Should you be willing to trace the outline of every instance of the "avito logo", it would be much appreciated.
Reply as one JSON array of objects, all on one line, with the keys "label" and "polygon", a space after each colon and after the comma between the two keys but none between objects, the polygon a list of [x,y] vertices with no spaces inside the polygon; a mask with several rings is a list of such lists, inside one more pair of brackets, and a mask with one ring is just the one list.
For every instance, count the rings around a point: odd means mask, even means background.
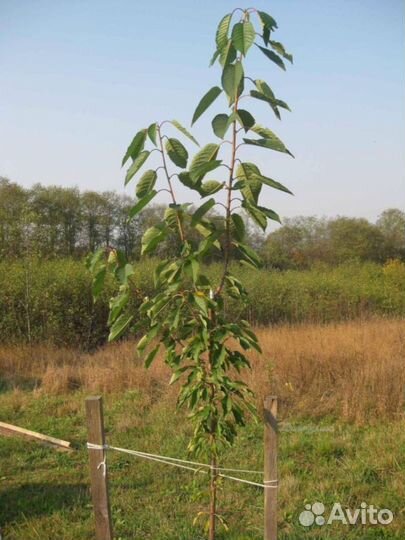
[{"label": "avito logo", "polygon": [[318,526],[328,525],[336,522],[340,522],[345,525],[367,524],[376,525],[388,525],[393,522],[394,516],[391,510],[387,509],[379,509],[364,502],[361,503],[360,508],[354,509],[344,509],[340,503],[334,503],[332,509],[327,517],[325,515],[325,505],[319,501],[314,503],[305,505],[305,510],[299,516],[299,521],[302,526],[309,527],[315,524]]}]

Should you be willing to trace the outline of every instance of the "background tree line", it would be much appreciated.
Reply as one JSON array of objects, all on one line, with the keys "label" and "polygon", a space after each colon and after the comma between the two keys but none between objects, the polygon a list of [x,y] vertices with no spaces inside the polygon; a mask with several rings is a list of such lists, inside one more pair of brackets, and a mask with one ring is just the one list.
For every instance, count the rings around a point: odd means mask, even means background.
[{"label": "background tree line", "polygon": [[405,212],[398,209],[387,209],[381,213],[375,224],[363,218],[338,217],[334,218],[298,217],[284,220],[282,227],[268,235],[262,246],[262,254],[268,266],[284,269],[293,269],[307,268],[318,262],[335,265],[348,261],[371,261],[381,263],[391,259],[405,260]]},{"label": "background tree line", "polygon": [[[0,178],[0,254],[2,258],[18,258],[26,256],[37,256],[42,258],[81,257],[101,246],[113,246],[122,249],[129,258],[137,259],[140,251],[140,243],[144,230],[161,219],[163,208],[158,205],[145,211],[135,219],[128,222],[127,215],[134,202],[130,197],[112,192],[80,191],[76,188],[66,188],[55,186],[44,187],[38,183],[28,190],[5,178]],[[261,235],[252,224],[248,224],[249,243],[259,250],[267,266],[281,269],[306,268],[319,262],[333,265],[352,260],[382,262],[391,259],[405,259],[405,212],[398,209],[388,209],[382,213],[374,225],[363,218],[338,217],[334,218],[300,217],[285,219],[281,227],[267,236]],[[160,249],[160,256],[172,255],[178,248],[175,238],[169,239]]]}]

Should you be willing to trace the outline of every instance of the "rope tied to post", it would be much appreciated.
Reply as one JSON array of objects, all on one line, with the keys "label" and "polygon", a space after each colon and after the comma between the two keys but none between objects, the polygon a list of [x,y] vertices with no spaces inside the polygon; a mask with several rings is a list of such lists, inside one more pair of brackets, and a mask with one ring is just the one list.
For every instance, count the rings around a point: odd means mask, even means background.
[{"label": "rope tied to post", "polygon": [[90,450],[102,450],[105,452],[103,461],[98,465],[98,469],[102,468],[104,477],[106,474],[106,451],[110,450],[128,454],[148,460],[199,473],[207,474],[214,470],[218,472],[218,476],[229,480],[267,489],[278,489],[278,480],[266,480],[262,483],[256,482],[222,473],[225,472],[235,472],[243,474],[251,474],[262,475],[262,471],[256,471],[245,469],[241,469],[221,467],[214,467],[210,464],[202,463],[149,453],[108,445],[107,444],[101,445],[87,442],[87,448]]},{"label": "rope tied to post", "polygon": [[87,442],[87,448],[90,450],[103,450],[104,452],[104,459],[98,464],[97,469],[98,470],[102,469],[103,476],[104,478],[106,477],[107,469],[107,463],[106,458],[107,460],[107,455],[106,450],[108,449],[108,445],[104,444],[105,445],[100,445]]}]

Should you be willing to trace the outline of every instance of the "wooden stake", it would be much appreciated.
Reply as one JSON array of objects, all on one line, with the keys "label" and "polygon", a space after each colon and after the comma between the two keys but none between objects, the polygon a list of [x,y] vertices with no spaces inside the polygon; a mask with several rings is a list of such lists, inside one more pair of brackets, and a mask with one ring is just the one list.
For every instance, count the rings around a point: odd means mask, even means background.
[{"label": "wooden stake", "polygon": [[[277,396],[269,396],[264,401],[264,483],[278,479],[277,470]],[[264,540],[277,540],[277,499],[278,489],[270,488],[264,488]],[[269,483],[270,487],[276,483]]]},{"label": "wooden stake", "polygon": [[[101,465],[104,461],[105,450],[101,449],[89,449],[90,472],[92,500],[95,515],[96,535],[96,540],[113,540],[110,506],[109,501],[107,470],[105,466]],[[104,424],[102,402],[102,398],[99,396],[95,397],[90,397],[86,399],[86,409],[88,436],[88,442],[94,444],[103,446],[105,442]]]},{"label": "wooden stake", "polygon": [[0,435],[8,437],[16,436],[39,442],[40,443],[55,448],[56,450],[69,452],[73,450],[70,442],[52,437],[7,423],[0,422]]}]

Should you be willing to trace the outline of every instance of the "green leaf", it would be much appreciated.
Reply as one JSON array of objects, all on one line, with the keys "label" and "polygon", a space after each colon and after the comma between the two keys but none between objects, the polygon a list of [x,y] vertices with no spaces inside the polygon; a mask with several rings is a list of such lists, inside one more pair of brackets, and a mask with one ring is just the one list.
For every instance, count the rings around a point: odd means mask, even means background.
[{"label": "green leaf", "polygon": [[286,70],[285,64],[284,63],[282,59],[277,54],[272,51],[260,46],[258,46],[259,48],[263,53],[267,57],[282,69]]},{"label": "green leaf", "polygon": [[208,220],[202,220],[201,223],[196,226],[196,228],[201,235],[205,237],[217,232],[217,224],[214,224],[212,221]]},{"label": "green leaf", "polygon": [[212,127],[214,132],[219,138],[223,139],[229,126],[229,116],[226,114],[217,114],[212,121]]},{"label": "green leaf", "polygon": [[262,146],[278,152],[283,152],[290,155],[290,156],[294,157],[291,153],[286,147],[284,143],[279,139],[275,133],[269,129],[258,125],[254,125],[252,130],[263,138],[258,140],[244,139],[247,144],[252,144],[258,146]]},{"label": "green leaf", "polygon": [[112,254],[113,254],[113,259],[112,264],[117,264],[118,266],[117,270],[115,271],[116,273],[119,268],[124,267],[127,262],[126,257],[123,251],[119,250],[113,250],[113,252],[110,252],[109,259]]},{"label": "green leaf", "polygon": [[142,355],[146,348],[152,341],[157,335],[160,330],[161,326],[158,324],[154,324],[154,325],[150,327],[149,331],[140,339],[137,345],[137,350],[138,354]]},{"label": "green leaf", "polygon": [[125,263],[125,259],[123,265],[120,265],[115,271],[115,276],[119,282],[123,285],[127,285],[129,277],[133,275],[134,274],[134,270],[132,265],[128,263]]},{"label": "green leaf", "polygon": [[204,236],[204,240],[200,243],[198,249],[198,254],[203,257],[210,249],[212,245],[216,247],[219,251],[221,248],[220,242],[218,240],[220,236],[220,232],[218,231],[210,234],[205,227],[205,223],[201,223],[196,226],[196,230],[203,236]]},{"label": "green leaf", "polygon": [[150,352],[149,352],[145,359],[144,366],[145,364],[145,368],[149,368],[156,356],[158,352],[160,347],[160,343]]},{"label": "green leaf", "polygon": [[263,207],[259,206],[258,208],[267,216],[267,218],[277,222],[281,224],[281,220],[279,215],[274,211],[270,209]]},{"label": "green leaf", "polygon": [[220,55],[220,51],[218,50],[216,50],[213,55],[209,63],[210,68],[215,62]]},{"label": "green leaf", "polygon": [[141,199],[130,209],[129,214],[129,219],[133,219],[152,199],[156,196],[157,192],[153,190],[146,195],[146,196]]},{"label": "green leaf", "polygon": [[191,221],[191,225],[194,227],[197,223],[199,223],[204,215],[214,206],[216,202],[214,198],[211,198],[200,206],[194,213]]},{"label": "green leaf", "polygon": [[294,157],[292,153],[288,150],[282,141],[270,130],[259,125],[255,125],[252,130],[263,138],[258,140],[244,139],[244,143],[268,148],[277,151],[288,154]]},{"label": "green leaf", "polygon": [[190,369],[190,366],[182,366],[182,367],[175,370],[170,379],[169,384],[170,385],[174,384],[181,376],[183,373],[189,369]]},{"label": "green leaf", "polygon": [[[226,290],[229,295],[233,298],[240,300],[242,297],[246,298],[246,290],[240,281],[236,278],[230,274],[227,274],[225,278],[225,283],[227,286]],[[232,363],[237,369],[240,364],[244,365],[245,368],[249,366],[247,359],[246,360],[242,357],[240,357],[238,352],[234,351],[231,356]]]},{"label": "green leaf", "polygon": [[265,44],[267,47],[270,39],[270,33],[271,33],[269,28],[267,27],[263,27],[263,32],[262,36],[264,44]]},{"label": "green leaf", "polygon": [[245,208],[248,213],[257,225],[265,232],[267,225],[267,217],[257,206],[253,204],[248,200],[245,199],[242,203],[242,207]]},{"label": "green leaf", "polygon": [[262,187],[262,183],[257,179],[255,175],[260,175],[260,172],[258,168],[254,163],[244,162],[239,164],[236,172],[237,178],[243,181],[243,186],[241,187],[241,191],[245,199],[249,200],[252,202],[257,203],[260,192]]},{"label": "green leaf", "polygon": [[291,110],[287,103],[279,99],[276,99],[275,101],[277,106],[287,110],[291,112]]},{"label": "green leaf", "polygon": [[104,261],[105,257],[105,248],[101,247],[103,248],[98,248],[95,252],[88,255],[86,259],[86,266],[91,273],[94,273],[99,264]]},{"label": "green leaf", "polygon": [[192,179],[190,173],[188,172],[182,172],[178,174],[178,178],[181,183],[185,186],[198,192],[200,192],[200,182]]},{"label": "green leaf", "polygon": [[199,143],[197,141],[189,131],[184,127],[176,120],[172,120],[171,122],[174,127],[175,127],[188,138],[198,146],[199,146]]},{"label": "green leaf", "polygon": [[168,155],[172,162],[179,167],[186,168],[187,166],[188,153],[186,149],[178,139],[173,138],[169,138],[166,142],[165,148]]},{"label": "green leaf", "polygon": [[287,53],[283,44],[279,42],[271,40],[270,41],[270,46],[279,54],[286,59],[291,63],[293,63],[293,57],[291,54]]},{"label": "green leaf", "polygon": [[223,66],[230,64],[236,59],[237,53],[235,48],[232,43],[232,40],[230,39],[227,44],[225,48],[221,50],[220,57],[220,64]]},{"label": "green leaf", "polygon": [[147,130],[143,129],[136,134],[128,148],[123,158],[122,163],[122,167],[130,157],[135,160],[138,155],[143,149],[145,143],[146,137],[146,131]]},{"label": "green leaf", "polygon": [[130,168],[128,169],[125,180],[125,185],[127,185],[133,177],[138,171],[144,163],[150,154],[150,152],[145,150],[141,152],[133,162]]},{"label": "green leaf", "polygon": [[[191,175],[191,177],[195,179],[199,182],[201,182],[204,177],[207,173],[212,171],[219,167],[222,163],[222,160],[212,160],[202,164],[197,168],[195,168],[195,169]],[[201,185],[200,188],[201,190]]]},{"label": "green leaf", "polygon": [[112,326],[108,337],[108,341],[111,342],[120,337],[127,329],[132,321],[134,317],[133,315],[121,314],[116,320]]},{"label": "green leaf", "polygon": [[102,265],[99,270],[95,275],[93,279],[92,286],[92,294],[95,299],[99,296],[104,286],[105,279],[106,275],[106,265]]},{"label": "green leaf", "polygon": [[236,242],[235,244],[245,258],[246,259],[257,268],[260,268],[262,265],[262,261],[261,259],[255,251],[247,245],[240,242]]},{"label": "green leaf", "polygon": [[239,51],[245,56],[247,52],[252,45],[254,41],[255,37],[255,32],[253,24],[249,21],[245,21],[243,22],[235,24],[232,31],[232,42],[235,48]]},{"label": "green leaf", "polygon": [[196,121],[208,108],[222,92],[222,89],[216,86],[208,91],[203,97],[200,101],[193,115],[192,123],[193,125]]},{"label": "green leaf", "polygon": [[234,416],[235,420],[235,422],[239,425],[243,426],[245,425],[244,416],[243,412],[241,408],[237,406],[235,406],[232,408],[232,412]]},{"label": "green leaf", "polygon": [[239,214],[232,214],[231,217],[231,233],[232,231],[234,237],[241,243],[245,235],[245,223],[242,218]]},{"label": "green leaf", "polygon": [[206,163],[215,160],[218,154],[219,149],[219,145],[211,143],[204,146],[194,157],[191,163],[189,171],[191,180],[195,182],[198,182],[202,180],[201,171],[202,167],[206,165]]},{"label": "green leaf", "polygon": [[155,170],[150,169],[145,172],[140,179],[137,185],[136,190],[136,194],[138,198],[144,198],[149,192],[153,190],[157,178],[157,174]]},{"label": "green leaf", "polygon": [[157,128],[157,123],[155,122],[149,126],[147,132],[150,139],[152,143],[156,146],[157,146],[156,140]]},{"label": "green leaf", "polygon": [[266,185],[273,188],[287,193],[293,195],[293,193],[286,187],[282,184],[270,178],[266,177],[261,174],[256,174],[258,175],[254,175],[254,178]]},{"label": "green leaf", "polygon": [[271,31],[278,28],[278,27],[277,23],[273,17],[266,13],[262,11],[257,11],[258,14],[260,19],[263,26],[267,28]]},{"label": "green leaf", "polygon": [[254,82],[259,92],[263,94],[267,97],[273,100],[275,100],[276,99],[274,93],[267,83],[265,81],[258,79],[257,78]]},{"label": "green leaf", "polygon": [[266,148],[284,153],[287,153],[293,157],[293,155],[286,149],[284,145],[280,146],[279,142],[270,139],[266,139],[261,139],[256,140],[248,139],[243,139],[245,143],[245,144],[263,147]]},{"label": "green leaf", "polygon": [[277,118],[279,119],[281,118],[276,104],[276,100],[269,97],[260,92],[254,90],[250,90],[250,95],[254,98],[265,102],[269,104]]},{"label": "green leaf", "polygon": [[282,144],[284,146],[280,139],[275,135],[273,131],[258,124],[256,124],[252,129],[252,131],[264,138],[273,139],[279,141],[281,147]]},{"label": "green leaf", "polygon": [[166,228],[164,224],[159,224],[154,226],[147,229],[144,234],[141,241],[142,247],[141,254],[146,254],[152,252],[157,246],[166,236],[167,232]]},{"label": "green leaf", "polygon": [[167,224],[172,230],[177,230],[178,226],[178,221],[180,218],[180,214],[179,209],[168,207],[170,208],[166,208],[164,215],[164,220]]},{"label": "green leaf", "polygon": [[222,403],[224,411],[224,412],[229,413],[232,411],[232,401],[229,395],[227,395],[224,399]]},{"label": "green leaf", "polygon": [[197,293],[193,295],[193,296],[195,303],[205,316],[208,316],[208,313],[207,300],[205,296],[201,296]]},{"label": "green leaf", "polygon": [[235,213],[231,215],[231,218],[233,227],[234,237],[239,241],[243,241],[243,239],[245,235],[245,225],[243,219],[239,214]]},{"label": "green leaf", "polygon": [[266,82],[262,80],[257,79],[254,81],[258,91],[258,92],[252,90],[250,93],[251,96],[257,99],[267,102],[272,109],[277,118],[279,119],[281,118],[280,113],[278,109],[278,105],[277,100],[273,92]]},{"label": "green leaf", "polygon": [[174,316],[171,324],[170,327],[171,330],[175,330],[178,328],[180,320],[181,311],[181,306],[179,306],[175,312],[174,313],[174,314],[172,313]]},{"label": "green leaf", "polygon": [[210,195],[212,195],[217,192],[221,190],[224,185],[225,184],[214,180],[209,180],[207,181],[202,183],[200,190],[200,194],[204,197]]},{"label": "green leaf", "polygon": [[241,83],[243,83],[243,77],[244,75],[242,63],[238,61],[234,64],[229,64],[225,66],[223,72],[221,82],[222,82],[222,86],[226,93],[229,99],[229,103],[233,103],[236,97],[243,91],[243,87],[241,87]]},{"label": "green leaf", "polygon": [[220,22],[217,29],[216,36],[216,40],[217,50],[221,50],[227,45],[228,39],[228,33],[232,17],[231,13],[224,16]]},{"label": "green leaf", "polygon": [[128,292],[123,294],[120,294],[116,297],[110,300],[110,311],[108,319],[108,325],[114,324],[113,323],[121,313],[124,308],[127,304],[129,300],[129,296]]},{"label": "green leaf", "polygon": [[194,284],[196,284],[199,278],[200,269],[200,265],[198,261],[195,257],[191,257],[190,259],[185,262],[184,268],[187,274],[191,276],[192,279]]},{"label": "green leaf", "polygon": [[251,127],[255,126],[255,120],[253,116],[247,111],[243,109],[238,109],[237,114],[237,118],[241,125],[245,130],[246,133]]},{"label": "green leaf", "polygon": [[274,104],[275,100],[258,91],[254,90],[251,90],[250,93],[251,96],[256,99],[264,101],[272,105]]},{"label": "green leaf", "polygon": [[200,265],[197,259],[193,258],[191,259],[191,263],[193,282],[195,283],[198,281],[200,272]]}]

